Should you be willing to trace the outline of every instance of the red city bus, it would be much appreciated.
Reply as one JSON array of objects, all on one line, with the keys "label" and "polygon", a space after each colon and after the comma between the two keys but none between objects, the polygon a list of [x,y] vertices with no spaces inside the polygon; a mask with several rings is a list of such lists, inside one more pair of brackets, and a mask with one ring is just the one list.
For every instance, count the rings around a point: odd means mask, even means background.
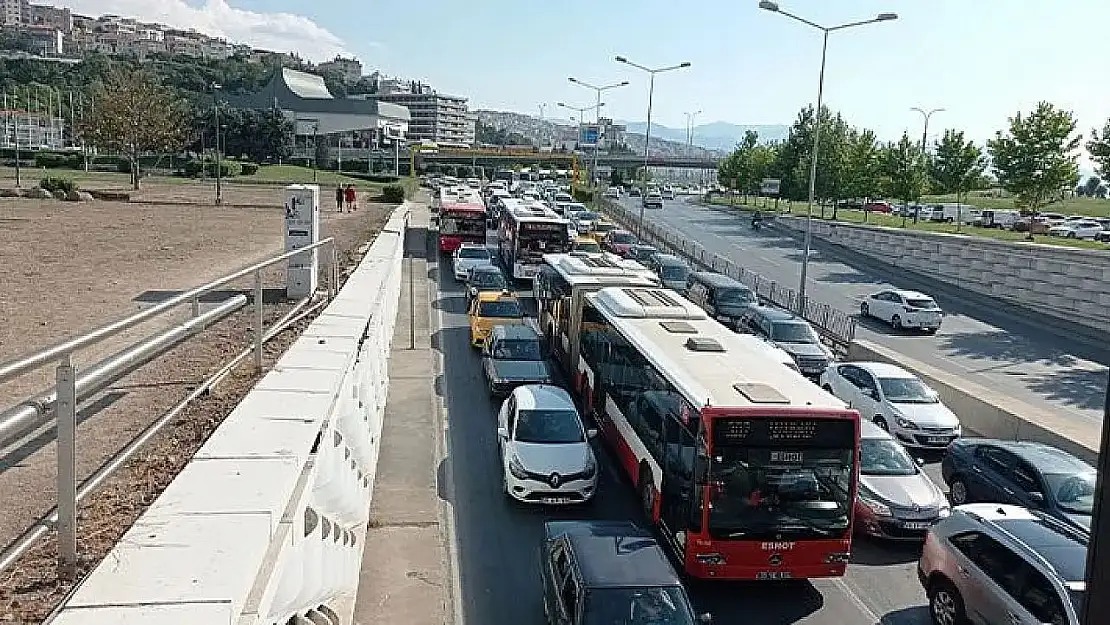
[{"label": "red city bus", "polygon": [[627,477],[636,485],[646,516],[655,523],[687,574],[697,579],[773,580],[843,576],[850,556],[860,433],[859,414],[772,356],[758,337],[735,333],[707,316],[700,308],[669,289],[629,287],[609,287],[586,295],[579,328],[579,359],[572,384],[587,413],[593,416]]},{"label": "red city bus", "polygon": [[462,243],[473,243],[486,244],[486,208],[479,198],[456,203],[445,202],[441,206],[439,218],[439,248],[441,252],[452,253],[460,247]]}]

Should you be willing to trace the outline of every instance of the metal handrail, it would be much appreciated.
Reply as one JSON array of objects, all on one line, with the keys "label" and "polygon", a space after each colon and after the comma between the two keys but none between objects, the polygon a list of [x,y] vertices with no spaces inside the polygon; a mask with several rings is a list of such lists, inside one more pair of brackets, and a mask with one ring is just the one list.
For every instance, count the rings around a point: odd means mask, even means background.
[{"label": "metal handrail", "polygon": [[56,361],[73,352],[88,347],[122,332],[228,283],[292,257],[324,246],[334,244],[334,237],[329,237],[318,242],[255,264],[170,298],[159,304],[81,335],[13,360],[0,364],[0,383],[29,372]]}]

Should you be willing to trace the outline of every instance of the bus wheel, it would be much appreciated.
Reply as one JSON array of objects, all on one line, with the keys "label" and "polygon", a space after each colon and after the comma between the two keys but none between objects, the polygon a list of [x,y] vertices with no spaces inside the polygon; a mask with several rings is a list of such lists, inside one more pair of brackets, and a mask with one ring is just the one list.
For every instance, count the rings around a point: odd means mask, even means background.
[{"label": "bus wheel", "polygon": [[639,489],[642,507],[645,515],[649,520],[654,520],[654,507],[655,499],[653,481],[651,475],[650,470],[646,464],[642,464],[640,468],[640,475],[639,479],[640,485]]}]

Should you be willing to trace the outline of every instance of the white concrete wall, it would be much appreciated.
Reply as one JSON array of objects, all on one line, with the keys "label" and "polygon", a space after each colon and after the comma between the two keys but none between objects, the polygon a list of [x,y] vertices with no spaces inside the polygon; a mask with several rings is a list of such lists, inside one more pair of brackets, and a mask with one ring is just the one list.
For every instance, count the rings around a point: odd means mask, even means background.
[{"label": "white concrete wall", "polygon": [[132,623],[284,624],[292,617],[303,623],[349,623],[351,601],[356,591],[388,385],[387,365],[400,290],[404,229],[410,207],[399,207],[339,294],[233,411],[166,490],[136,522],[97,568],[82,582],[51,622],[60,625],[92,625]]},{"label": "white concrete wall", "polygon": [[[1101,330],[1110,330],[1110,315],[1106,315],[1110,300],[1110,251],[1067,248],[1051,245],[1001,241],[972,236],[915,231],[813,220],[813,236],[848,248],[853,251],[964,289],[1014,303],[1032,310]],[[805,219],[789,217],[777,218],[780,227],[801,231],[804,227]]]}]

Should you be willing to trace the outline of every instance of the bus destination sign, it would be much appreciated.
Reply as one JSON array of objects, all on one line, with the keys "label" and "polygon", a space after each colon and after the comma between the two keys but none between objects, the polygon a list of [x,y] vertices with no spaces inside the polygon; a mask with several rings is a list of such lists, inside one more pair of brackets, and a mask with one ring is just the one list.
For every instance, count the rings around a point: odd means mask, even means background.
[{"label": "bus destination sign", "polygon": [[854,439],[854,424],[849,420],[844,419],[778,418],[765,418],[745,419],[716,419],[713,423],[714,442],[719,445],[794,446],[833,446],[850,445]]},{"label": "bus destination sign", "polygon": [[567,228],[565,224],[554,222],[523,222],[519,224],[521,233],[539,233],[566,232]]}]

